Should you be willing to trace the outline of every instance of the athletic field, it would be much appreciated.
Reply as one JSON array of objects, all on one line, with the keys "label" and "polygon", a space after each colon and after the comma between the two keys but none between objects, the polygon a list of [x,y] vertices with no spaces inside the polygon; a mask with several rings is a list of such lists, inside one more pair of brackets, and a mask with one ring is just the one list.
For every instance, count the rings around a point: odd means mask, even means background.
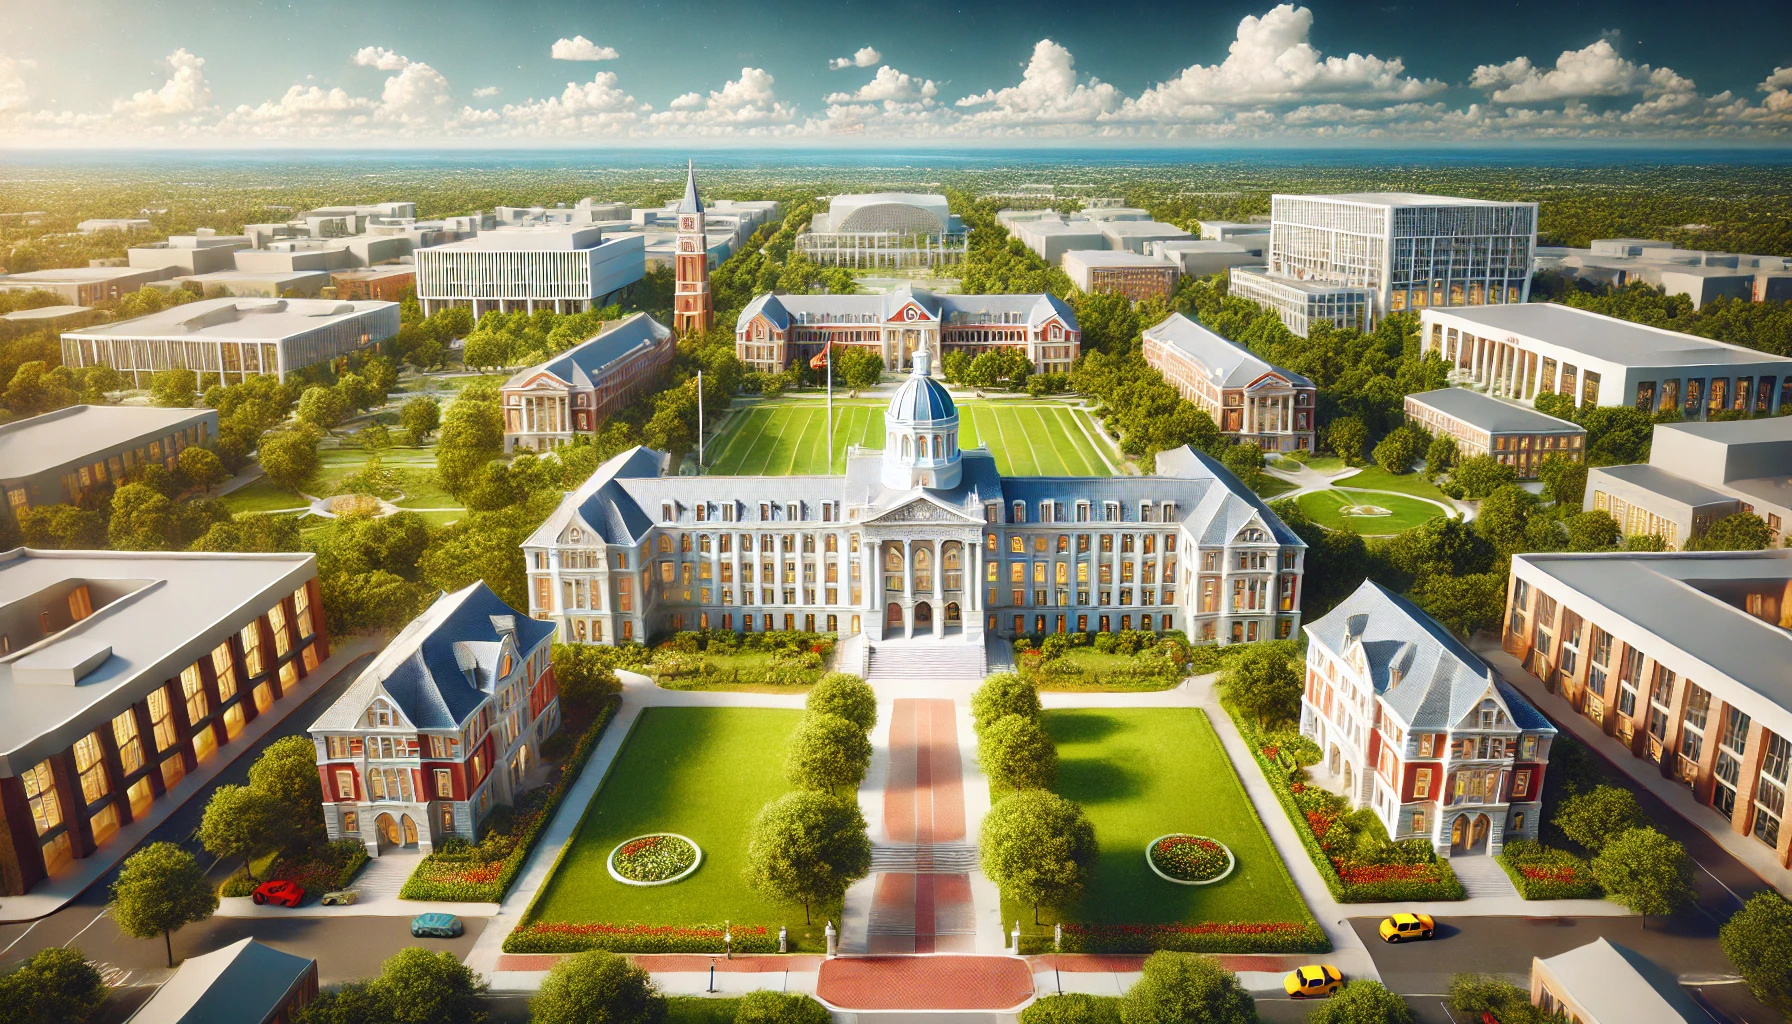
[{"label": "athletic field", "polygon": [[[709,444],[706,456],[708,474],[766,476],[844,473],[847,448],[852,445],[882,449],[884,402],[837,401],[834,406],[834,440],[831,458],[826,450],[827,418],[825,403],[805,399],[771,402],[737,413]],[[1004,476],[1114,476],[1118,457],[1100,439],[1100,426],[1084,412],[1056,403],[966,401],[959,403],[961,448],[987,444]]]}]

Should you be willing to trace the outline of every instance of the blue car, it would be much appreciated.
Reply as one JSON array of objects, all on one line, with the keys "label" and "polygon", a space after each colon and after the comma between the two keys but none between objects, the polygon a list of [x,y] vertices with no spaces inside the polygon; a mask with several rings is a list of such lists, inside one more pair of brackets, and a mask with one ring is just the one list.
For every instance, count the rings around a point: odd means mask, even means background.
[{"label": "blue car", "polygon": [[456,916],[444,913],[425,913],[413,919],[410,930],[413,937],[456,938],[464,933],[464,923]]}]

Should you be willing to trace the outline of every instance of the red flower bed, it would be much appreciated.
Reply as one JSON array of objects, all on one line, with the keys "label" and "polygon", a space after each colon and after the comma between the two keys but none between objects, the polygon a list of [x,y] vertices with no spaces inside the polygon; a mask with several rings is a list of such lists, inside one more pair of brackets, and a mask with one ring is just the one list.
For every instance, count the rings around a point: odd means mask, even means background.
[{"label": "red flower bed", "polygon": [[1063,951],[1087,953],[1144,952],[1161,949],[1191,952],[1326,952],[1331,948],[1322,931],[1315,923],[1279,922],[1204,922],[1196,924],[1127,924],[1095,925],[1067,924],[1063,926]]},{"label": "red flower bed", "polygon": [[1578,871],[1572,866],[1548,867],[1540,866],[1523,866],[1518,869],[1526,879],[1538,881],[1559,882],[1572,882],[1578,879]]},{"label": "red flower bed", "polygon": [[1437,872],[1433,864],[1360,864],[1349,862],[1342,858],[1333,858],[1333,863],[1341,879],[1348,884],[1369,884],[1385,882],[1420,881],[1433,881],[1437,879]]},{"label": "red flower bed", "polygon": [[1267,759],[1274,760],[1279,756],[1280,750],[1279,746],[1273,745],[1267,745],[1262,748],[1262,755]]}]

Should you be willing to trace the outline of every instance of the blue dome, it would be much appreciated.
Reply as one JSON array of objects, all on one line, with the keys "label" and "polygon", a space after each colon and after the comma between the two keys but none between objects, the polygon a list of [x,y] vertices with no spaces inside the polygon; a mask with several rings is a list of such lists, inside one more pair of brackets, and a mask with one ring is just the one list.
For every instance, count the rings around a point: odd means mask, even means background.
[{"label": "blue dome", "polygon": [[935,422],[956,418],[957,414],[955,403],[943,385],[927,376],[913,375],[900,388],[889,404],[886,416],[888,422],[905,424]]}]

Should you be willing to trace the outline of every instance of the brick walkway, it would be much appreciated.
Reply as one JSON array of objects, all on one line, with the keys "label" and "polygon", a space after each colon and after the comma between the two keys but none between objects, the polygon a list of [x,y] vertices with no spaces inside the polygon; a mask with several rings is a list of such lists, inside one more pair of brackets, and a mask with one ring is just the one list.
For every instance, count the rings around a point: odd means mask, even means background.
[{"label": "brick walkway", "polygon": [[1006,1010],[1025,1002],[1035,993],[1032,971],[1024,960],[1006,957],[948,956],[940,957],[872,957],[832,959],[822,963],[815,993],[824,1001],[846,1010]]},{"label": "brick walkway", "polygon": [[[966,837],[962,765],[959,753],[954,705],[947,699],[898,699],[893,702],[889,746],[889,768],[884,794],[884,825],[890,845],[913,845],[922,864],[930,861],[930,849],[938,843],[962,843]],[[876,878],[869,928],[870,953],[974,952],[975,927],[969,874],[882,872]]]},{"label": "brick walkway", "polygon": [[[651,973],[690,972],[708,972],[712,963],[718,973],[814,972],[825,958],[819,955],[739,955],[729,960],[720,954],[631,954],[628,958]],[[504,954],[499,955],[497,969],[501,971],[548,971],[562,960],[577,954],[563,953],[533,954]]]}]

